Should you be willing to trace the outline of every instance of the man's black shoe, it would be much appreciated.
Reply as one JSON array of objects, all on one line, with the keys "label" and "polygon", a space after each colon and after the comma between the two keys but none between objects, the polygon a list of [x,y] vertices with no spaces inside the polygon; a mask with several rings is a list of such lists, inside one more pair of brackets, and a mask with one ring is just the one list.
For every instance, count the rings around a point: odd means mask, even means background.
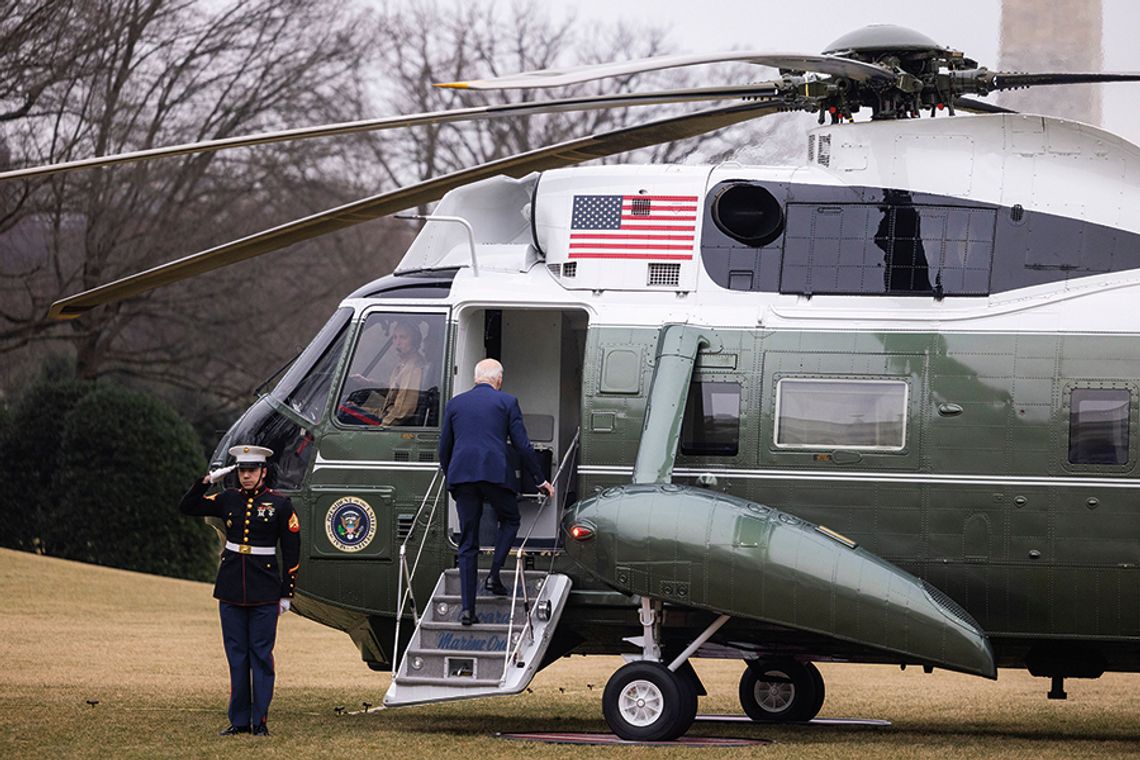
[{"label": "man's black shoe", "polygon": [[485,590],[489,593],[496,596],[507,596],[511,593],[498,577],[488,576],[483,585]]},{"label": "man's black shoe", "polygon": [[251,731],[250,726],[239,726],[231,725],[219,732],[219,736],[233,736],[245,733],[250,733]]},{"label": "man's black shoe", "polygon": [[266,724],[259,724],[253,728],[252,734],[255,736],[270,736],[270,733],[268,729]]},{"label": "man's black shoe", "polygon": [[470,626],[474,624],[478,624],[479,620],[473,611],[465,609],[461,611],[460,622],[462,626]]}]

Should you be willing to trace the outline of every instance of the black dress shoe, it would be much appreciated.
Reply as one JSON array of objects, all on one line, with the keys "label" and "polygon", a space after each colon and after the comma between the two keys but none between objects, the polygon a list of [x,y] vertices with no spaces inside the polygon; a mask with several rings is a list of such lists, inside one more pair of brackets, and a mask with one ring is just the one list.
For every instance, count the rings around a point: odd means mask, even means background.
[{"label": "black dress shoe", "polygon": [[462,626],[470,626],[474,624],[478,624],[479,620],[473,611],[464,609],[461,613],[459,620]]},{"label": "black dress shoe", "polygon": [[508,589],[499,578],[488,576],[483,585],[484,589],[489,593],[496,596],[508,596],[510,593]]},{"label": "black dress shoe", "polygon": [[241,726],[231,725],[219,732],[219,736],[234,736],[240,734],[251,732],[250,726]]},{"label": "black dress shoe", "polygon": [[253,728],[252,733],[255,736],[270,736],[270,733],[268,729],[266,724],[259,724]]}]

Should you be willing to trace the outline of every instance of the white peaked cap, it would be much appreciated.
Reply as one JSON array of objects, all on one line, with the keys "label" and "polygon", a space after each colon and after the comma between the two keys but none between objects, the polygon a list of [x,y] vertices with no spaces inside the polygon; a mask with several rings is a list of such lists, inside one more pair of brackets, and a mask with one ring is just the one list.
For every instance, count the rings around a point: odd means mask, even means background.
[{"label": "white peaked cap", "polygon": [[248,464],[255,464],[262,465],[266,464],[267,458],[273,455],[273,451],[265,447],[253,445],[240,445],[229,448],[229,454],[235,458],[237,465]]}]

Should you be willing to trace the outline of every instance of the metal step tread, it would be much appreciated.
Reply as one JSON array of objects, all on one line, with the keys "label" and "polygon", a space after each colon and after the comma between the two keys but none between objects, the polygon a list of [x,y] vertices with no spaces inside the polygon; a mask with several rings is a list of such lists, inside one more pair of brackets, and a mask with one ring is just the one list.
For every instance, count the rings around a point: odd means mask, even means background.
[{"label": "metal step tread", "polygon": [[[511,601],[511,596],[499,596],[488,594],[480,594],[476,596],[477,606],[486,604],[492,602],[501,602],[509,605]],[[458,606],[462,600],[461,595],[457,594],[447,594],[446,593],[436,595],[431,598],[431,602],[445,602],[454,604]],[[516,604],[520,607],[524,604],[521,594],[516,599]],[[532,593],[529,598],[530,604],[534,602],[536,595]]]},{"label": "metal step tread", "polygon": [[469,687],[497,687],[500,683],[499,678],[471,678],[449,677],[405,676],[398,676],[395,680],[396,684],[403,686],[434,685],[460,688]]},{"label": "metal step tread", "polygon": [[[541,570],[526,570],[521,574],[528,579],[536,579],[548,576],[551,573]],[[459,568],[449,568],[444,570],[443,575],[450,577],[458,576]],[[513,578],[514,574],[513,570],[504,569],[500,577],[505,583],[507,577]],[[487,576],[487,571],[481,568],[478,573],[479,582],[483,582]]]},{"label": "metal step tread", "polygon": [[407,649],[408,655],[415,655],[465,657],[476,657],[501,659],[506,656],[507,652],[500,650],[463,650],[431,648],[420,648],[415,647]]},{"label": "metal step tread", "polygon": [[[423,620],[420,624],[420,629],[425,630],[438,630],[473,633],[482,632],[490,633],[497,632],[506,632],[510,626],[507,624],[485,623],[480,622],[469,626],[464,626],[457,622],[445,621],[433,621]],[[520,625],[516,623],[513,627],[516,630],[520,630]]]}]

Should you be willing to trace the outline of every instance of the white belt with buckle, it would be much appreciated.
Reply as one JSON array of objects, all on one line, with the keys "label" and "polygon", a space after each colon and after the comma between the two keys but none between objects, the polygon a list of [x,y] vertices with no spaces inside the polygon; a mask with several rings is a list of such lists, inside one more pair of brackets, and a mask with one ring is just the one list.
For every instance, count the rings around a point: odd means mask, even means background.
[{"label": "white belt with buckle", "polygon": [[241,544],[241,545],[226,541],[225,549],[242,554],[267,555],[274,555],[276,552],[276,547],[253,546]]}]

